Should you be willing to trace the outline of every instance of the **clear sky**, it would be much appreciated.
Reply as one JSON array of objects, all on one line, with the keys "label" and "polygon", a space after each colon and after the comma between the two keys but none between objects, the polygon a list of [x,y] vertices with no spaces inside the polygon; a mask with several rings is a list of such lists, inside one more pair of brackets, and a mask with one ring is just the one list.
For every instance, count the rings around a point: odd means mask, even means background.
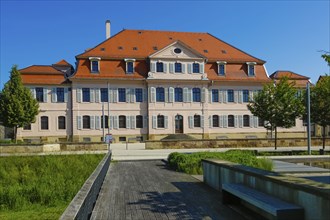
[{"label": "clear sky", "polygon": [[329,74],[330,69],[321,58],[322,51],[330,51],[330,0],[316,1],[300,0],[272,1],[268,0],[260,1],[130,1],[69,1],[52,0],[36,1],[23,0],[17,1],[0,0],[1,4],[1,17],[0,90],[9,78],[9,72],[13,64],[17,64],[20,69],[34,64],[49,65],[64,59],[74,65],[75,61],[75,56],[105,40],[105,23],[107,19],[111,20],[111,36],[124,29],[165,30],[192,32],[207,32],[258,58],[267,61],[266,65],[269,75],[277,70],[289,70],[310,77],[314,84],[320,75]]}]

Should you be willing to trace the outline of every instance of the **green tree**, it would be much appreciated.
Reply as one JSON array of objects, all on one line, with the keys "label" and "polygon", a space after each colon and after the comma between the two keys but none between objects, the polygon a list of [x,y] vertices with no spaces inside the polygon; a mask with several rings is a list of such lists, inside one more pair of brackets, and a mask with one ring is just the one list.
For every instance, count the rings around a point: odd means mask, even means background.
[{"label": "green tree", "polygon": [[262,91],[261,91],[254,96],[253,100],[251,100],[247,106],[253,115],[257,116],[261,120],[266,121],[265,128],[275,131],[275,149],[277,149],[277,127],[288,128],[295,126],[295,122],[296,118],[301,117],[304,111],[304,107],[301,96],[297,95],[298,91],[294,86],[294,82],[289,82],[288,78],[284,77],[277,83],[273,83],[265,84]]},{"label": "green tree", "polygon": [[4,126],[13,128],[14,132],[14,139],[16,142],[17,136],[17,128],[22,127],[31,123],[35,122],[36,116],[38,113],[39,105],[37,101],[33,97],[29,89],[23,86],[21,77],[16,65],[14,65],[11,70],[10,75],[10,80],[5,84],[3,89],[0,93],[0,119]]},{"label": "green tree", "polygon": [[311,112],[311,121],[321,126],[322,126],[323,130],[322,134],[323,138],[323,149],[325,149],[325,130],[326,126],[330,125],[330,76],[322,76],[318,82],[317,82],[316,86],[311,88],[310,98],[311,102],[310,104]]},{"label": "green tree", "polygon": [[330,65],[330,52],[326,52],[325,54],[321,55],[321,56],[328,64],[329,67]]}]

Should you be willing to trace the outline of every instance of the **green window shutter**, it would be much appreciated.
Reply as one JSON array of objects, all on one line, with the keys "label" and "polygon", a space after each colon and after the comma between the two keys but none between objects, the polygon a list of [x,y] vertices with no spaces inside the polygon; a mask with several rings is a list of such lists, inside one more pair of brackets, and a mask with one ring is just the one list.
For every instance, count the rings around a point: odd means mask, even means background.
[{"label": "green window shutter", "polygon": [[238,91],[236,90],[234,90],[234,102],[237,103],[238,103]]},{"label": "green window shutter", "polygon": [[52,88],[51,97],[51,101],[54,103],[58,102],[57,101],[57,88],[53,87],[55,88]]},{"label": "green window shutter", "polygon": [[130,102],[133,103],[135,102],[135,90],[136,89],[132,88],[130,90]]},{"label": "green window shutter", "polygon": [[154,87],[150,87],[150,101],[151,103],[155,103],[156,101],[156,88]]},{"label": "green window shutter", "polygon": [[193,128],[194,127],[193,116],[188,116],[189,126],[189,128]]},{"label": "green window shutter", "polygon": [[95,90],[95,102],[98,103],[100,102],[100,90],[101,89],[97,88]]},{"label": "green window shutter", "polygon": [[126,100],[127,103],[130,102],[130,89],[129,88],[125,88],[125,92]]},{"label": "green window shutter", "polygon": [[126,116],[126,128],[129,129],[131,128],[130,123],[130,116]]},{"label": "green window shutter", "polygon": [[240,90],[238,92],[238,101],[239,103],[243,103],[243,92],[244,91]]},{"label": "green window shutter", "polygon": [[188,102],[188,88],[186,87],[184,88],[183,89],[183,102]]},{"label": "green window shutter", "polygon": [[115,88],[113,90],[113,102],[116,103],[118,102],[118,90],[119,89]]},{"label": "green window shutter", "polygon": [[95,129],[100,130],[101,126],[100,125],[100,116],[95,116]]},{"label": "green window shutter", "polygon": [[174,101],[174,88],[173,87],[169,87],[169,97],[168,101],[171,103],[175,102]]},{"label": "green window shutter", "polygon": [[187,102],[192,102],[192,89],[190,88],[188,88],[187,98]]},{"label": "green window shutter", "polygon": [[156,66],[155,62],[151,62],[150,71],[154,73],[155,71],[156,73]]},{"label": "green window shutter", "polygon": [[208,99],[209,103],[212,103],[212,89],[209,89],[208,92]]},{"label": "green window shutter", "polygon": [[183,63],[181,64],[182,68],[182,73],[185,73],[186,72],[185,68],[186,64]]},{"label": "green window shutter", "polygon": [[238,118],[239,127],[242,128],[243,126],[243,116],[241,115],[239,115]]},{"label": "green window shutter", "polygon": [[167,63],[163,63],[163,72],[166,73],[167,73]]},{"label": "green window shutter", "polygon": [[118,129],[119,125],[118,127],[118,116],[113,116],[113,127],[114,129]]},{"label": "green window shutter", "polygon": [[167,103],[169,99],[169,96],[168,98],[169,94],[168,88],[164,88],[165,96],[165,103]]},{"label": "green window shutter", "polygon": [[135,121],[136,117],[137,116],[130,116],[130,121],[131,119],[130,126],[131,124],[131,129],[135,129],[136,127],[136,119]]},{"label": "green window shutter", "polygon": [[188,64],[187,65],[189,75],[190,74],[192,73],[192,64],[190,63]]},{"label": "green window shutter", "polygon": [[95,91],[92,87],[90,90],[90,102],[93,102],[91,103],[95,102]]},{"label": "green window shutter", "polygon": [[203,104],[206,100],[206,88],[202,88],[201,91],[201,101]]},{"label": "green window shutter", "polygon": [[228,115],[223,115],[223,127],[226,128],[228,127]]},{"label": "green window shutter", "polygon": [[169,128],[168,127],[168,116],[164,116],[164,121],[165,119],[164,124],[165,129]]},{"label": "green window shutter", "polygon": [[254,116],[254,127],[257,128],[258,126],[258,117],[256,116]]},{"label": "green window shutter", "polygon": [[152,116],[152,128],[155,129],[157,128],[157,116]]},{"label": "green window shutter", "polygon": [[204,64],[200,64],[200,73],[203,74],[204,72]]},{"label": "green window shutter", "polygon": [[81,88],[77,88],[76,91],[76,98],[78,103],[81,103],[82,99],[82,92]]},{"label": "green window shutter", "polygon": [[254,127],[254,122],[253,117],[255,116],[252,115],[251,114],[249,118],[250,122],[250,126],[251,128]]},{"label": "green window shutter", "polygon": [[219,117],[219,126],[220,128],[224,127],[223,117],[221,114]]},{"label": "green window shutter", "polygon": [[112,130],[114,128],[113,124],[114,124],[113,121],[114,123],[114,119],[113,116],[109,116],[109,128]]},{"label": "green window shutter", "polygon": [[169,63],[169,71],[170,73],[174,73],[174,63]]},{"label": "green window shutter", "polygon": [[82,117],[81,116],[77,116],[77,129],[80,130],[82,129]]},{"label": "green window shutter", "polygon": [[201,127],[204,128],[204,115],[201,115],[200,119]]},{"label": "green window shutter", "polygon": [[43,102],[47,103],[48,99],[48,89],[47,88],[43,88],[43,98],[44,98]]},{"label": "green window shutter", "polygon": [[224,90],[223,92],[223,90],[219,90],[219,102],[222,103],[224,102],[223,97]]},{"label": "green window shutter", "polygon": [[112,103],[114,102],[113,91],[112,87],[111,90],[109,87],[109,102]]},{"label": "green window shutter", "polygon": [[91,129],[95,129],[95,117],[94,116],[90,116],[90,125]]}]

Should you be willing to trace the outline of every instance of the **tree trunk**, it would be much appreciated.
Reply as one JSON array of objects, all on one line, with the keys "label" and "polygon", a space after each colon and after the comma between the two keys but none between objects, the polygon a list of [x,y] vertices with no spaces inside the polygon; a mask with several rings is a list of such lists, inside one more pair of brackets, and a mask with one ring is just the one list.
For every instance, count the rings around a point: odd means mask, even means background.
[{"label": "tree trunk", "polygon": [[326,126],[323,126],[323,136],[322,134],[323,138],[322,136],[323,148],[323,152],[325,149],[325,137],[326,135],[325,134]]},{"label": "tree trunk", "polygon": [[275,127],[275,150],[277,150],[277,127]]}]

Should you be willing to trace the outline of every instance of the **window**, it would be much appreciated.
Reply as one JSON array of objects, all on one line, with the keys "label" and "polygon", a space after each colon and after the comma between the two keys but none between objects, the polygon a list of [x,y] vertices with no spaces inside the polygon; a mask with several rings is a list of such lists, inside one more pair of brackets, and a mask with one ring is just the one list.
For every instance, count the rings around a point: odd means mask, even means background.
[{"label": "window", "polygon": [[121,102],[126,102],[126,89],[124,88],[118,88],[118,101]]},{"label": "window", "polygon": [[90,102],[90,89],[88,88],[82,88],[83,103],[84,102]]},{"label": "window", "polygon": [[143,102],[143,92],[142,88],[136,88],[135,91],[135,101],[138,102]]},{"label": "window", "polygon": [[119,118],[119,128],[126,128],[126,116],[120,115]]},{"label": "window", "polygon": [[136,128],[143,128],[143,116],[141,115],[137,115],[136,118]]},{"label": "window", "polygon": [[91,127],[90,120],[90,116],[85,115],[84,117],[83,115],[83,129],[90,129]]},{"label": "window", "polygon": [[101,102],[108,102],[108,89],[106,88],[102,88],[100,89],[101,97]]},{"label": "window", "polygon": [[217,115],[213,115],[212,118],[213,127],[219,127],[219,116]]},{"label": "window", "polygon": [[227,62],[223,61],[217,61],[218,67],[218,75],[220,76],[224,76],[225,74],[225,66]]},{"label": "window", "polygon": [[126,73],[133,73],[134,72],[133,63],[134,62],[130,61],[126,63]]},{"label": "window", "polygon": [[230,90],[232,89],[228,90],[227,91],[227,96],[228,102],[234,102],[234,90]]},{"label": "window", "polygon": [[66,121],[65,116],[59,116],[58,119],[58,129],[66,129]]},{"label": "window", "polygon": [[249,102],[249,90],[243,90],[243,102]]},{"label": "window", "polygon": [[56,88],[57,102],[64,102],[64,88]]},{"label": "window", "polygon": [[157,87],[156,90],[156,101],[159,102],[164,102],[165,100],[165,95],[164,88],[162,87]]},{"label": "window", "polygon": [[235,126],[234,117],[233,115],[228,115],[228,127],[234,127]]},{"label": "window", "polygon": [[31,124],[27,124],[29,125],[25,125],[23,128],[23,130],[31,130]]},{"label": "window", "polygon": [[193,73],[200,73],[200,65],[197,63],[193,63]]},{"label": "window", "polygon": [[248,76],[255,76],[255,67],[256,63],[254,62],[247,62],[248,68]]},{"label": "window", "polygon": [[200,102],[201,100],[201,93],[200,88],[193,88],[193,102]]},{"label": "window", "polygon": [[39,102],[44,102],[44,95],[43,88],[41,87],[37,87],[35,88],[36,94],[36,100]]},{"label": "window", "polygon": [[249,127],[250,125],[250,116],[248,115],[244,115],[243,118],[243,127]]},{"label": "window", "polygon": [[194,115],[194,127],[201,127],[201,116],[199,115]]},{"label": "window", "polygon": [[103,121],[103,116],[101,116],[101,128],[103,128],[103,125],[104,123],[105,125],[104,129],[105,128],[109,128],[109,124],[108,115],[107,117],[105,114],[104,119]]},{"label": "window", "polygon": [[181,88],[175,88],[175,102],[183,102],[183,89]]},{"label": "window", "polygon": [[165,126],[165,117],[162,115],[158,115],[157,118],[157,127],[160,128],[164,128]]},{"label": "window", "polygon": [[212,102],[219,102],[219,91],[216,89],[212,89]]},{"label": "window", "polygon": [[175,48],[174,51],[176,54],[179,54],[183,51],[179,48]]},{"label": "window", "polygon": [[49,129],[48,118],[47,116],[42,116],[41,119],[41,130],[48,130]]},{"label": "window", "polygon": [[99,61],[95,60],[92,60],[91,63],[91,71],[92,73],[96,73],[99,72]]},{"label": "window", "polygon": [[156,71],[159,72],[164,72],[164,64],[161,62],[157,62],[156,65]]},{"label": "window", "polygon": [[182,64],[180,63],[175,63],[175,73],[182,73]]}]

